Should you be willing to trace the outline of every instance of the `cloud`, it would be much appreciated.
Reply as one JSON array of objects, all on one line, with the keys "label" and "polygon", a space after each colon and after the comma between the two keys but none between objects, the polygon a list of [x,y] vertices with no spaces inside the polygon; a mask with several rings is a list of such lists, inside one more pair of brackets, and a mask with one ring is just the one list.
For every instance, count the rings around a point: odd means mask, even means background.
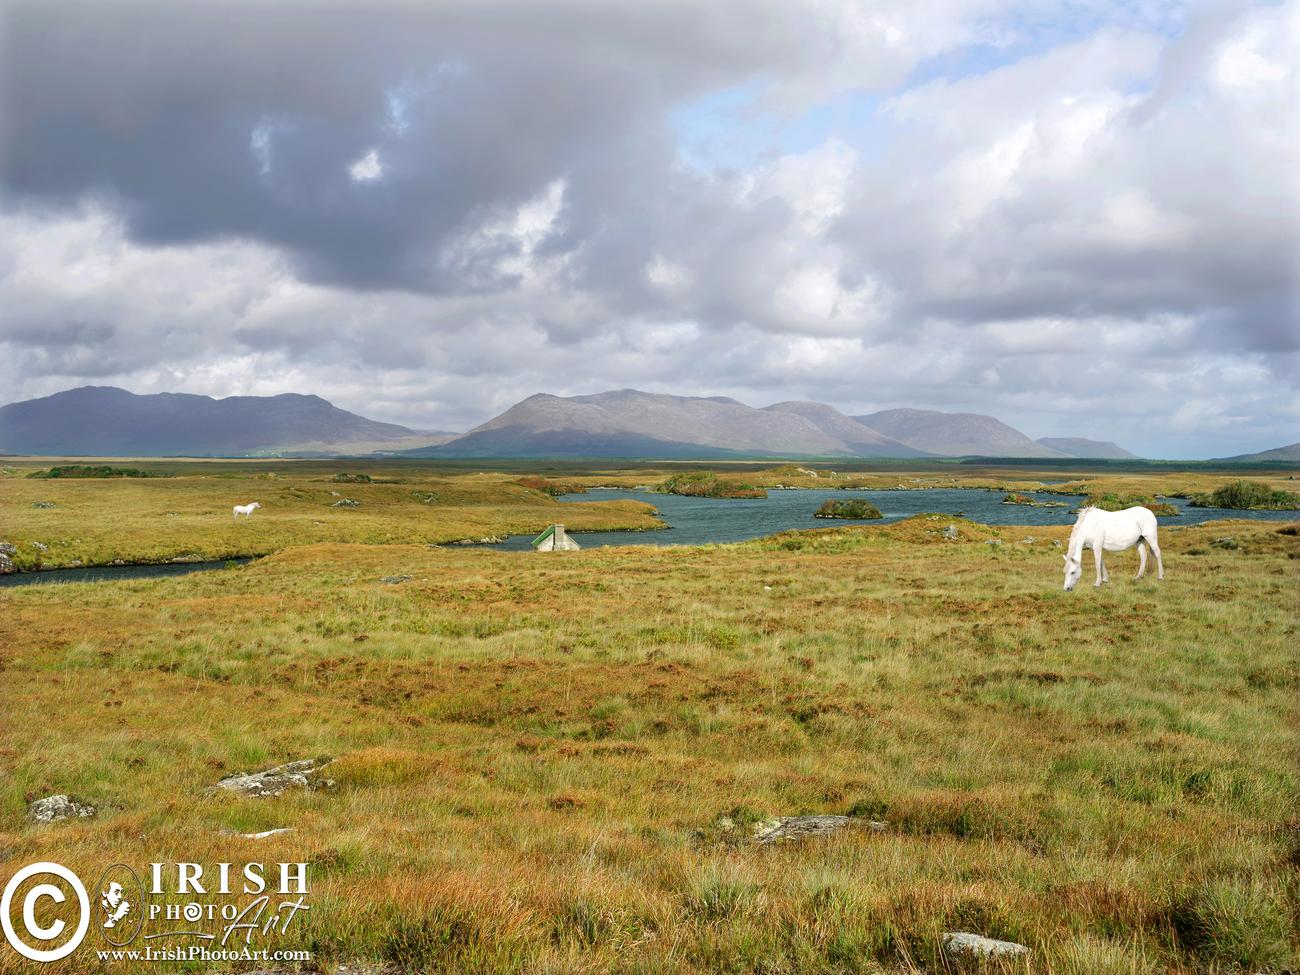
[{"label": "cloud", "polygon": [[631,386],[766,399],[822,398],[852,409],[913,404],[994,412],[1038,435],[1113,433],[1145,452],[1231,453],[1285,439],[1296,419],[1299,138],[1294,113],[1300,5],[1216,5],[1191,11],[995,0],[608,5],[594,0],[450,2],[122,3],[12,0],[0,15],[0,380],[14,399],[89,380],[211,393],[313,391],[375,416],[426,426],[466,427],[527,394]]}]

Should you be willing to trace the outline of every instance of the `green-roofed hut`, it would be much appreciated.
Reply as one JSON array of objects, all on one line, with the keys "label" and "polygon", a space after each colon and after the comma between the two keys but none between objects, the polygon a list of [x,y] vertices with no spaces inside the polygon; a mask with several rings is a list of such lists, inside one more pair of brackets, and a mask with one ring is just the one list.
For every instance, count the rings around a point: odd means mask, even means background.
[{"label": "green-roofed hut", "polygon": [[553,524],[531,541],[532,547],[537,551],[573,551],[580,550],[579,544],[568,536],[563,524]]}]

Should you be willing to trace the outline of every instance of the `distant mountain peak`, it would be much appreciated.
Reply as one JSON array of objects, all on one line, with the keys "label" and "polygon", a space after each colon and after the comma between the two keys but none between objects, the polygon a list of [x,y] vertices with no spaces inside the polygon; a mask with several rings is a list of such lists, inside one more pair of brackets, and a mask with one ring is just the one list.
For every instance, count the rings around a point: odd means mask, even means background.
[{"label": "distant mountain peak", "polygon": [[922,450],[945,456],[1040,457],[1060,457],[1065,455],[1035,441],[994,417],[971,413],[956,413],[910,408],[899,408],[852,417],[858,421],[888,436]]},{"label": "distant mountain peak", "polygon": [[1231,462],[1270,463],[1274,462],[1285,463],[1300,462],[1300,442],[1267,450],[1220,459]]},{"label": "distant mountain peak", "polygon": [[1036,442],[1048,448],[1071,457],[1090,459],[1138,459],[1136,455],[1110,441],[1102,441],[1079,437],[1040,437]]},{"label": "distant mountain peak", "polygon": [[284,393],[272,396],[234,396],[218,399],[209,396],[184,393],[135,394],[113,386],[86,386],[0,407],[0,450],[21,454],[127,456],[241,456],[307,449],[327,453],[331,446],[395,444],[416,436],[415,432],[398,425],[374,421],[338,408],[315,394]]}]

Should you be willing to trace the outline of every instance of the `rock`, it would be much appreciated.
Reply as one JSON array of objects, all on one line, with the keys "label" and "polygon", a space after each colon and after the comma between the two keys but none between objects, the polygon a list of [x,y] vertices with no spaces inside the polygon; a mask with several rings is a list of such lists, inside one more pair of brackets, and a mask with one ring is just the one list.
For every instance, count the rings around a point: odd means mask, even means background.
[{"label": "rock", "polygon": [[409,575],[391,575],[380,578],[380,582],[386,584],[398,584],[409,580],[413,577]]},{"label": "rock", "polygon": [[341,498],[341,499],[332,503],[330,507],[357,508],[360,506],[360,502],[349,498]]},{"label": "rock", "polygon": [[992,959],[1007,959],[1027,956],[1031,951],[1028,947],[1017,943],[993,939],[975,934],[962,932],[943,933],[942,942],[944,954],[949,958],[956,961],[982,961]]},{"label": "rock", "polygon": [[295,831],[291,828],[274,828],[259,832],[251,833],[238,833],[234,834],[242,838],[256,840],[264,839],[273,836],[289,833]]},{"label": "rock", "polygon": [[1225,550],[1237,550],[1240,546],[1234,537],[1228,536],[1215,539],[1209,543],[1210,547]]},{"label": "rock", "polygon": [[1028,536],[1021,539],[1020,542],[1022,544],[1031,544],[1031,545],[1035,543],[1035,538],[1032,536]]},{"label": "rock", "polygon": [[960,536],[957,527],[953,524],[949,524],[943,529],[942,534],[943,538],[947,540],[958,540]]},{"label": "rock", "polygon": [[277,796],[286,791],[296,788],[323,789],[332,787],[335,783],[318,775],[319,771],[333,760],[328,758],[299,760],[258,772],[233,774],[220,780],[209,791],[223,790],[251,797]]},{"label": "rock", "polygon": [[28,808],[28,817],[33,823],[48,824],[71,818],[90,818],[95,816],[97,812],[96,808],[90,804],[81,802],[66,794],[57,794],[33,801]]},{"label": "rock", "polygon": [[49,550],[47,545],[40,542],[31,542],[32,547],[41,552],[46,552]]},{"label": "rock", "polygon": [[48,501],[38,501],[32,503],[31,507],[37,509],[52,509],[56,507],[55,503]]},{"label": "rock", "polygon": [[754,828],[754,840],[756,844],[763,845],[800,840],[811,837],[824,836],[846,829],[864,828],[874,832],[881,832],[887,829],[887,823],[841,815],[807,815],[805,816],[781,817],[756,824]]},{"label": "rock", "polygon": [[11,543],[5,542],[0,542],[0,555],[11,556],[17,554],[17,546]]},{"label": "rock", "polygon": [[1004,545],[1000,539],[988,539],[985,544],[989,546],[993,546],[995,547]]}]

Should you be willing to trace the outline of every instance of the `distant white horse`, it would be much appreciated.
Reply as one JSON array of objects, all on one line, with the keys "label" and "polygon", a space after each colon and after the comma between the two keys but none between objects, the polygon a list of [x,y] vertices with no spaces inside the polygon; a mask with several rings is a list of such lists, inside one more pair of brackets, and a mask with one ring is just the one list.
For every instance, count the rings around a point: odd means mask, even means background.
[{"label": "distant white horse", "polygon": [[1070,536],[1065,559],[1064,590],[1071,591],[1082,576],[1082,551],[1085,546],[1092,549],[1095,561],[1096,579],[1094,586],[1099,587],[1110,580],[1103,561],[1103,551],[1123,551],[1137,544],[1140,558],[1139,569],[1136,578],[1142,578],[1146,570],[1147,557],[1144,545],[1149,547],[1155,558],[1159,579],[1163,581],[1163,566],[1157,536],[1157,519],[1147,507],[1137,506],[1114,513],[1090,506],[1081,509]]},{"label": "distant white horse", "polygon": [[261,507],[259,501],[244,505],[238,505],[233,507],[233,517],[237,518],[241,515],[250,518],[254,510]]}]

